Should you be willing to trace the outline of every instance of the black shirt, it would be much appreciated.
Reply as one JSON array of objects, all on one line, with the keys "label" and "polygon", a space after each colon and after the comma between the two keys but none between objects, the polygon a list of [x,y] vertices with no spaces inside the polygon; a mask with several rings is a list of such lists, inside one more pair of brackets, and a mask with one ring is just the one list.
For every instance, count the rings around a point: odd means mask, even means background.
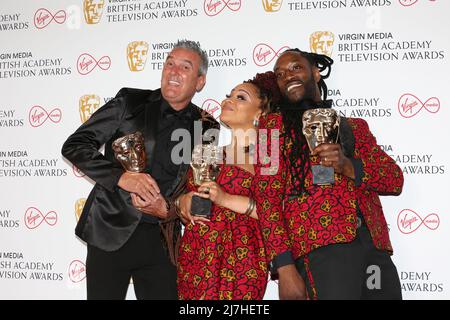
[{"label": "black shirt", "polygon": [[[193,117],[192,111],[193,107],[191,103],[186,107],[179,111],[174,110],[163,98],[162,100],[159,113],[158,126],[156,133],[154,153],[150,173],[157,183],[163,196],[168,196],[168,192],[177,177],[180,164],[176,164],[172,161],[171,157],[172,149],[181,141],[172,141],[171,138],[173,131],[177,129],[187,129],[189,132],[192,125]],[[142,214],[142,221],[145,222],[156,223],[157,221],[152,215]]]}]

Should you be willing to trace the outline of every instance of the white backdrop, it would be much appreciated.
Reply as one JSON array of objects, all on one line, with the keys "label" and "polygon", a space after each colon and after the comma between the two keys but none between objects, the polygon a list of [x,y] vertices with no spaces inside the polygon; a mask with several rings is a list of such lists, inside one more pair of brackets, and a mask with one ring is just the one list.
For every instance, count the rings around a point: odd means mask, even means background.
[{"label": "white backdrop", "polygon": [[[218,116],[216,107],[233,86],[261,71],[270,70],[278,53],[288,46],[330,54],[335,61],[328,84],[336,108],[342,115],[366,118],[380,145],[403,167],[405,184],[401,197],[382,197],[405,299],[450,299],[450,276],[447,271],[450,253],[444,246],[448,243],[450,229],[447,218],[450,206],[446,198],[449,193],[449,97],[448,84],[450,43],[448,15],[450,2],[443,0],[191,0],[170,1],[134,0],[95,0],[91,12],[82,0],[47,1],[5,0],[0,3],[0,138],[0,299],[85,299],[85,245],[74,236],[77,207],[89,193],[93,183],[80,176],[60,155],[61,144],[81,123],[80,105],[84,106],[83,96],[89,95],[90,103],[102,105],[122,87],[158,88],[162,63],[173,42],[180,38],[196,39],[207,51],[211,59],[206,88],[193,101]],[[134,56],[143,63],[129,66],[127,49],[133,41],[143,41],[144,50]],[[271,282],[265,298],[274,300],[277,296],[276,285]],[[129,298],[135,298],[129,289]]]}]

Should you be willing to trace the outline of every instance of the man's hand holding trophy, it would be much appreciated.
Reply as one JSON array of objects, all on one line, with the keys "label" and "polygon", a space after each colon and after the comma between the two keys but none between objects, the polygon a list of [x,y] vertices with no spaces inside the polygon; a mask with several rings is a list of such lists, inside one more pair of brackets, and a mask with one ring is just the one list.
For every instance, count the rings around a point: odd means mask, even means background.
[{"label": "man's hand holding trophy", "polygon": [[167,214],[167,204],[165,200],[161,195],[157,183],[149,174],[145,173],[146,165],[146,155],[144,138],[141,132],[136,132],[116,139],[112,144],[112,148],[115,154],[115,158],[120,162],[125,170],[117,185],[130,193],[133,205],[135,207],[142,212],[156,216],[160,218],[165,218]]},{"label": "man's hand holding trophy", "polygon": [[[318,153],[316,148],[322,144],[336,144],[339,137],[339,132],[340,118],[334,109],[328,108],[318,108],[306,110],[304,113],[302,119],[303,125],[303,132],[312,155],[316,155]],[[325,164],[312,165],[311,168],[313,176],[313,184],[318,185],[325,185],[334,184],[334,174],[333,161],[335,158],[334,153],[338,152],[336,149],[333,153],[329,153],[328,157],[322,154],[321,161]]]}]

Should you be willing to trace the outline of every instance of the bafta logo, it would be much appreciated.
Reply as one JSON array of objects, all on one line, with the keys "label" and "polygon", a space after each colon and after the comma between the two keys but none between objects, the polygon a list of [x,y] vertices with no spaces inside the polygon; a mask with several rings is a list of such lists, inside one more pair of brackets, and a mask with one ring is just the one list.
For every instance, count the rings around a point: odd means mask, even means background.
[{"label": "bafta logo", "polygon": [[334,39],[334,35],[332,32],[328,31],[317,31],[313,33],[312,33],[310,37],[310,48],[312,52],[325,55],[329,57],[331,57],[333,49]]},{"label": "bafta logo", "polygon": [[84,16],[87,24],[96,24],[100,22],[103,10],[104,4],[104,0],[83,0],[83,4]]},{"label": "bafta logo", "polygon": [[94,94],[90,94],[92,95],[84,95],[80,98],[79,103],[79,109],[81,121],[83,123],[87,121],[91,116],[100,106],[100,97]]},{"label": "bafta logo", "polygon": [[135,41],[128,44],[127,49],[127,56],[128,64],[130,71],[140,71],[144,70],[148,54],[148,50],[149,46],[147,42],[143,41]]},{"label": "bafta logo", "polygon": [[280,9],[282,4],[282,0],[262,0],[263,6],[265,11],[268,12],[278,12]]},{"label": "bafta logo", "polygon": [[76,221],[78,222],[82,213],[85,203],[86,203],[86,199],[84,198],[79,198],[75,203],[75,213]]}]

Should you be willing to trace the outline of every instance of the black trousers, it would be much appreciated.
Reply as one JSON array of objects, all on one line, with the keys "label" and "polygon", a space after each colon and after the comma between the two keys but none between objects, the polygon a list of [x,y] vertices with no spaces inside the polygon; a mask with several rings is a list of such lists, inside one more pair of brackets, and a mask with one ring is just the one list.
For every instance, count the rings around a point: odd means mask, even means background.
[{"label": "black trousers", "polygon": [[[374,246],[367,226],[363,223],[357,230],[357,236],[351,243],[330,245],[314,250],[307,255],[309,262],[309,267],[317,294],[318,299],[370,300],[381,299],[381,300],[402,299],[400,280],[396,268],[387,252],[379,250]],[[296,260],[296,266],[306,283],[309,296],[314,297],[312,287],[305,268],[305,260],[303,257]]]},{"label": "black trousers", "polygon": [[176,268],[170,261],[160,236],[160,229],[157,224],[141,223],[124,246],[115,252],[107,252],[92,246],[88,245],[86,265],[87,295],[87,300],[98,299],[125,299],[128,287],[132,276],[136,299],[177,299],[176,274]]}]

